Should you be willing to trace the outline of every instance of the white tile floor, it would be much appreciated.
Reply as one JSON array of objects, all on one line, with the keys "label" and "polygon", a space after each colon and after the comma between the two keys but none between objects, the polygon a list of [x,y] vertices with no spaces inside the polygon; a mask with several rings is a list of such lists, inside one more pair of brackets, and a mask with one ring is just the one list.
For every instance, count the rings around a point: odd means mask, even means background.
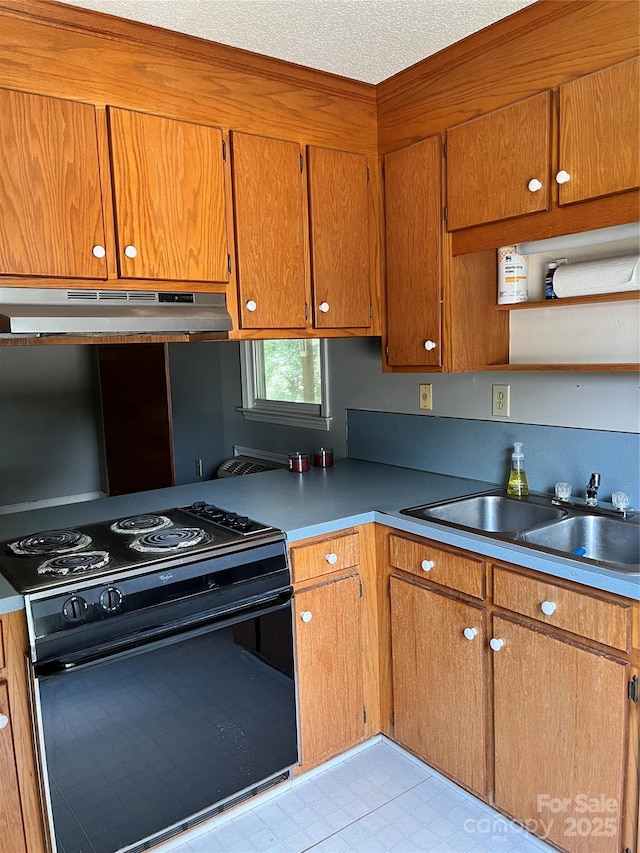
[{"label": "white tile floor", "polygon": [[157,853],[314,853],[501,853],[539,853],[553,850],[521,829],[385,739],[377,739],[312,773],[300,778],[253,806],[217,819],[213,830],[198,829],[157,849]]}]

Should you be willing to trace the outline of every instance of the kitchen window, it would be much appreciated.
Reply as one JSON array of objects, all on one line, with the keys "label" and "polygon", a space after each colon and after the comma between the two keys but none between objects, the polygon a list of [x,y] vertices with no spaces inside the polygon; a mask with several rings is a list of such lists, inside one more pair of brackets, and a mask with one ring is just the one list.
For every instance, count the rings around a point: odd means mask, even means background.
[{"label": "kitchen window", "polygon": [[287,339],[283,340],[248,341],[241,343],[242,413],[246,419],[328,431],[330,427],[326,340],[312,339]]}]

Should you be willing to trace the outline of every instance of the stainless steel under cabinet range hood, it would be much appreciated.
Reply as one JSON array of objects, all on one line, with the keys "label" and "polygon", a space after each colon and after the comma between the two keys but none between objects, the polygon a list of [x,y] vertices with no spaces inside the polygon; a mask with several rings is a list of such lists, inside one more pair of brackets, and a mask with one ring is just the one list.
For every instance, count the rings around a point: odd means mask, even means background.
[{"label": "stainless steel under cabinet range hood", "polygon": [[125,335],[146,334],[221,333],[231,331],[232,323],[226,307],[226,296],[220,293],[99,290],[83,290],[0,287],[0,333],[29,336],[40,335]]}]

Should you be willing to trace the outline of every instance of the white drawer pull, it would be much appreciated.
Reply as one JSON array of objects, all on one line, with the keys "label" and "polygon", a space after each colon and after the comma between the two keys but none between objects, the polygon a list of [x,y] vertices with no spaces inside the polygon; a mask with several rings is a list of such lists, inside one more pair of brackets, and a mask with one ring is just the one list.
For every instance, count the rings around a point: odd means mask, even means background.
[{"label": "white drawer pull", "polygon": [[496,638],[491,638],[489,643],[491,648],[494,652],[500,651],[504,645],[504,640]]},{"label": "white drawer pull", "polygon": [[9,721],[9,717],[4,714],[0,714],[0,729],[4,728],[8,725]]},{"label": "white drawer pull", "polygon": [[435,561],[431,560],[423,560],[421,563],[421,567],[423,571],[428,572],[435,566]]},{"label": "white drawer pull", "polygon": [[306,623],[310,622],[312,619],[312,615],[311,611],[302,611],[300,615],[301,620]]},{"label": "white drawer pull", "polygon": [[245,306],[246,310],[252,312],[256,311],[257,307],[257,303],[253,300],[250,300],[246,302]]},{"label": "white drawer pull", "polygon": [[543,601],[541,605],[541,609],[544,615],[550,616],[554,613],[557,607],[556,603],[551,601]]},{"label": "white drawer pull", "polygon": [[124,250],[125,257],[132,259],[136,257],[138,252],[135,246],[131,245],[127,245]]},{"label": "white drawer pull", "polygon": [[529,181],[528,186],[528,190],[531,192],[536,192],[543,188],[542,182],[536,178],[534,178]]},{"label": "white drawer pull", "polygon": [[95,245],[92,250],[92,253],[96,258],[101,259],[105,257],[106,251],[104,247],[100,245]]},{"label": "white drawer pull", "polygon": [[465,639],[469,640],[473,640],[477,636],[478,630],[473,627],[466,627],[463,632]]},{"label": "white drawer pull", "polygon": [[435,342],[431,340],[427,340],[426,342],[425,340],[424,346],[425,350],[430,351],[436,348],[436,344]]},{"label": "white drawer pull", "polygon": [[568,182],[571,180],[571,176],[568,172],[564,170],[560,170],[556,175],[556,182],[559,184],[563,184]]},{"label": "white drawer pull", "polygon": [[329,304],[325,301],[319,304],[319,310],[323,313],[325,313],[329,312],[330,308]]},{"label": "white drawer pull", "polygon": [[338,562],[338,558],[337,554],[333,553],[328,553],[325,558],[327,562],[331,565],[333,565]]}]

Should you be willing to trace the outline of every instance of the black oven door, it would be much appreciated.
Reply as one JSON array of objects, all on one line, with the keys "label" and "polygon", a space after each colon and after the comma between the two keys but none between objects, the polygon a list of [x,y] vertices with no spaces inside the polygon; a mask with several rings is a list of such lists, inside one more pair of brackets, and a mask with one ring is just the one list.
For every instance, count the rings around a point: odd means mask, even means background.
[{"label": "black oven door", "polygon": [[49,813],[58,853],[111,853],[122,850],[142,850],[221,811],[229,797],[236,801],[286,777],[297,760],[296,709],[293,674],[291,599],[245,614],[239,614],[117,654],[66,667],[45,675],[36,670],[35,687]]}]

